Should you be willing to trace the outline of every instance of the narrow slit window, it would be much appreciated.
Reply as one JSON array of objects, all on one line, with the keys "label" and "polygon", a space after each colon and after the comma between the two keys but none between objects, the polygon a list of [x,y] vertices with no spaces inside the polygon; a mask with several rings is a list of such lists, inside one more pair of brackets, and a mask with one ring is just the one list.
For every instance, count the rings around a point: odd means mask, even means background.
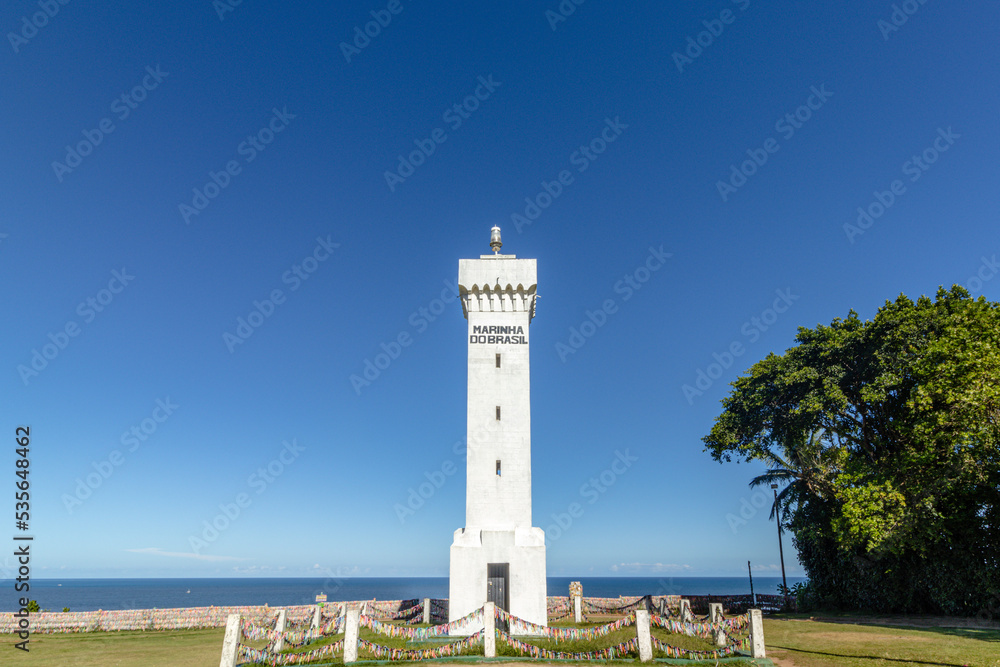
[{"label": "narrow slit window", "polygon": [[496,355],[496,368],[501,368],[501,356],[498,352]]},{"label": "narrow slit window", "polygon": [[496,474],[497,476],[501,476],[501,460],[497,459],[499,460],[496,460]]},{"label": "narrow slit window", "polygon": [[497,421],[501,420],[501,410],[500,406],[496,406],[496,419]]}]

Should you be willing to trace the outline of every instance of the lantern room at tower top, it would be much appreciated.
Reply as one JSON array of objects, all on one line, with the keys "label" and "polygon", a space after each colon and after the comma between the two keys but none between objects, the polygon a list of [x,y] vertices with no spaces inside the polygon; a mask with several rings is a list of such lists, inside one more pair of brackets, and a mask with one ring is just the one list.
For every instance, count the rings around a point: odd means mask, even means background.
[{"label": "lantern room at tower top", "polygon": [[536,260],[499,254],[501,243],[499,227],[491,230],[491,247],[495,253],[459,262],[459,295],[468,324],[467,487],[465,527],[456,531],[451,549],[449,618],[455,621],[491,600],[516,616],[537,624],[546,624],[546,577],[544,531],[531,525],[530,344],[529,327],[535,313],[536,285]]}]

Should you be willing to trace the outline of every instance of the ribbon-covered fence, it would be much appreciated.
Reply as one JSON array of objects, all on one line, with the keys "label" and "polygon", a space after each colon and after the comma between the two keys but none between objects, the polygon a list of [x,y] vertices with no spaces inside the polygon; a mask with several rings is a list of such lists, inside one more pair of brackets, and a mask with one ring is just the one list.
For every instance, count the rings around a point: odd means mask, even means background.
[{"label": "ribbon-covered fence", "polygon": [[571,614],[572,610],[569,597],[565,596],[549,596],[547,599],[547,617],[551,620],[562,618]]},{"label": "ribbon-covered fence", "polygon": [[[227,617],[233,613],[259,624],[274,623],[276,608],[265,605],[163,609],[107,610],[76,612],[39,612],[29,614],[29,630],[34,633],[99,632],[217,628],[225,626]],[[664,618],[677,618],[681,595],[662,596],[635,596],[615,598],[582,598],[582,610],[585,615],[610,616],[625,615],[638,609],[645,609]],[[321,625],[336,617],[342,617],[345,603],[361,608],[367,616],[381,621],[419,624],[424,621],[424,599],[340,602],[328,603],[321,611]],[[758,595],[755,603],[751,596],[687,596],[692,611],[700,615],[707,614],[709,603],[722,603],[729,614],[744,614],[751,606],[769,612],[782,610],[785,601],[782,595]],[[305,631],[314,624],[315,605],[287,606],[286,629]],[[546,601],[549,621],[573,615],[569,597],[552,596]],[[448,619],[448,601],[444,599],[429,599],[430,622],[442,622]],[[12,612],[2,612],[0,616],[0,634],[15,634],[19,629],[19,618]]]},{"label": "ribbon-covered fence", "polygon": [[667,658],[701,660],[717,659],[734,656],[739,652],[750,648],[750,640],[749,636],[724,647],[702,651],[680,648],[663,643],[654,636],[650,638],[654,649],[665,654]]},{"label": "ribbon-covered fence", "polygon": [[367,651],[376,659],[383,660],[403,661],[408,660],[422,660],[463,654],[468,649],[483,642],[483,630],[458,641],[444,645],[425,649],[402,649],[383,646],[363,639],[359,639],[359,647]]},{"label": "ribbon-covered fence", "polygon": [[650,618],[651,625],[662,628],[672,633],[707,639],[711,639],[720,631],[724,631],[727,635],[744,630],[749,627],[749,614],[744,614],[739,616],[727,618],[718,623],[704,622],[685,622],[652,614]]},{"label": "ribbon-covered fence", "polygon": [[[620,659],[637,652],[643,660],[651,659],[653,649],[662,653],[667,657],[706,660],[732,656],[751,647],[751,637],[731,638],[726,645],[700,651],[674,646],[660,640],[649,633],[650,624],[673,633],[713,640],[722,633],[738,632],[750,626],[750,614],[723,619],[715,623],[683,622],[642,611],[642,617],[634,610],[626,617],[614,622],[589,628],[562,628],[541,626],[516,617],[497,607],[495,613],[497,622],[508,624],[510,633],[497,630],[497,638],[513,648],[522,655],[538,659],[589,660],[605,660]],[[609,635],[623,628],[637,624],[644,627],[637,628],[636,636],[612,646],[581,652],[566,652],[541,647],[519,639],[513,635],[534,635],[561,641],[591,640]],[[641,645],[644,636],[649,642],[644,652]],[[636,601],[626,601],[623,607],[633,606]]]},{"label": "ribbon-covered fence", "polygon": [[588,652],[560,652],[542,648],[519,640],[507,633],[497,630],[497,638],[504,642],[522,654],[533,658],[550,660],[554,659],[575,660],[609,660],[625,658],[630,652],[638,652],[638,638],[634,637],[611,647]]},{"label": "ribbon-covered fence", "polygon": [[680,606],[682,595],[647,595],[645,596],[625,596],[617,598],[604,598],[586,597],[582,598],[582,611],[584,615],[611,615],[624,614],[641,609],[662,614],[677,614]]},{"label": "ribbon-covered fence", "polygon": [[632,613],[622,619],[603,625],[590,628],[573,628],[553,627],[538,625],[512,615],[496,606],[495,611],[496,619],[508,626],[510,635],[521,635],[542,636],[554,639],[558,641],[577,640],[591,640],[608,635],[622,628],[636,624],[636,615]]},{"label": "ribbon-covered fence", "polygon": [[413,624],[422,623],[424,612],[423,600],[415,599],[398,601],[373,601],[368,603],[365,608],[369,616],[385,621],[401,621]]},{"label": "ribbon-covered fence", "polygon": [[334,643],[326,645],[311,651],[298,653],[274,653],[267,649],[256,649],[243,645],[239,645],[238,658],[240,664],[252,663],[269,665],[274,666],[299,664],[343,653],[345,641],[341,640]]},{"label": "ribbon-covered fence", "polygon": [[766,613],[774,613],[784,611],[797,611],[796,599],[789,595],[787,607],[785,597],[781,595],[759,594],[754,596],[748,595],[693,595],[684,597],[690,601],[692,611],[698,614],[703,615],[708,613],[708,604],[713,603],[721,603],[730,614],[742,614],[753,608],[759,609]]},{"label": "ribbon-covered fence", "polygon": [[[376,659],[401,660],[419,660],[459,655],[483,641],[483,630],[449,644],[429,648],[411,649],[386,646],[358,637],[358,627],[364,627],[388,637],[402,637],[416,641],[445,636],[459,629],[483,623],[483,608],[453,622],[425,628],[417,628],[386,622],[356,611],[346,617],[345,628],[337,624],[304,633],[282,632],[235,617],[234,637],[230,638],[227,626],[227,641],[223,650],[223,663],[230,656],[232,666],[239,660],[241,664],[288,665],[301,663],[336,654],[342,654],[345,662],[352,662],[357,659],[357,650],[361,649]],[[273,649],[279,639],[283,640],[285,647],[298,647],[313,641],[341,633],[345,631],[345,638],[310,651],[298,652],[280,652]],[[243,645],[244,640],[268,642],[268,648],[260,649]],[[376,612],[383,616],[387,613],[384,608]]]},{"label": "ribbon-covered fence", "polygon": [[391,637],[403,637],[413,640],[420,640],[437,637],[448,636],[458,628],[463,628],[469,625],[478,625],[482,623],[483,610],[481,608],[462,618],[452,622],[424,628],[412,628],[383,622],[371,617],[361,615],[359,621],[360,625],[380,634]]},{"label": "ribbon-covered fence", "polygon": [[[482,655],[496,657],[496,642],[504,644],[523,657],[550,660],[606,660],[630,658],[636,655],[643,661],[651,660],[657,654],[670,658],[701,660],[724,658],[747,652],[753,657],[764,657],[760,610],[724,619],[715,609],[715,622],[685,622],[636,609],[624,617],[602,625],[584,628],[549,627],[522,619],[488,602],[483,607],[456,621],[424,628],[411,627],[404,621],[388,622],[356,611],[348,612],[344,639],[307,651],[281,652],[244,646],[241,641],[266,641],[272,648],[280,637],[286,646],[297,646],[338,633],[342,629],[336,625],[308,631],[304,636],[291,632],[283,632],[232,617],[229,622],[222,663],[223,667],[235,667],[237,658],[245,664],[292,665],[339,653],[345,663],[357,662],[360,650],[366,658],[394,661],[412,661],[468,654],[473,647],[483,646]],[[449,643],[427,647],[386,646],[358,636],[361,627],[390,638],[404,638],[410,642],[420,642],[481,628],[470,635]],[[629,627],[635,627],[635,635],[607,646],[584,651],[532,644],[532,638],[562,642],[594,642]],[[649,632],[653,626],[670,632],[717,642],[715,646],[699,650],[672,645]],[[733,636],[749,630],[743,637]],[[625,601],[625,607],[636,601]]]},{"label": "ribbon-covered fence", "polygon": [[268,625],[258,625],[249,620],[243,619],[241,624],[242,636],[251,641],[267,640],[272,646],[281,638],[285,647],[293,648],[312,642],[320,638],[345,632],[343,619],[338,617],[331,619],[318,628],[310,628],[306,630],[292,630],[279,631]]}]

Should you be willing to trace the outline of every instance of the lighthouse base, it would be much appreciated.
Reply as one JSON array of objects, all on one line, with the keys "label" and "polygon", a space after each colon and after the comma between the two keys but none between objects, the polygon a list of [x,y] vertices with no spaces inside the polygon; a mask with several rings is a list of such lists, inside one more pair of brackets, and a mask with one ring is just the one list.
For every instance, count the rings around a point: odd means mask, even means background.
[{"label": "lighthouse base", "polygon": [[[480,608],[488,601],[492,601],[513,615],[539,625],[547,625],[545,535],[541,528],[534,527],[509,530],[485,530],[474,527],[466,527],[455,532],[450,554],[449,621],[455,621]],[[470,635],[483,628],[480,623],[457,629],[450,634],[460,636]]]}]

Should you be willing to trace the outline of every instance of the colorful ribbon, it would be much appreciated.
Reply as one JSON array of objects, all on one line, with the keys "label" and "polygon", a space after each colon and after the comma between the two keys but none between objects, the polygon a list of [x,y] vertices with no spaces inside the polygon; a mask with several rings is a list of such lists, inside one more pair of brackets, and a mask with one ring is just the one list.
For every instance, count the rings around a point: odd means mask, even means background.
[{"label": "colorful ribbon", "polygon": [[512,615],[499,607],[495,607],[495,615],[498,621],[507,623],[511,635],[543,635],[559,641],[572,640],[592,640],[599,637],[605,636],[622,628],[636,624],[636,617],[634,613],[617,621],[593,628],[561,628],[538,625]]},{"label": "colorful ribbon", "polygon": [[716,659],[732,656],[738,651],[749,647],[749,637],[721,648],[703,651],[685,649],[668,645],[661,642],[655,637],[651,637],[651,642],[654,649],[665,653],[667,657],[674,658],[695,659],[699,660]]},{"label": "colorful ribbon", "polygon": [[459,641],[430,649],[404,649],[392,648],[376,644],[359,638],[359,647],[371,653],[376,659],[401,660],[422,660],[462,654],[463,650],[483,642],[483,630],[476,633]]},{"label": "colorful ribbon", "polygon": [[242,636],[251,641],[267,640],[272,646],[279,638],[283,638],[285,646],[292,648],[297,647],[321,638],[342,633],[341,619],[335,617],[316,630],[311,629],[304,631],[287,630],[282,632],[255,624],[247,620],[241,622]]},{"label": "colorful ribbon", "polygon": [[343,652],[344,640],[336,642],[308,652],[298,653],[273,653],[265,649],[254,649],[243,645],[239,646],[239,662],[244,663],[249,662],[259,664],[264,664],[273,666],[298,664],[302,662],[312,661],[325,656]]},{"label": "colorful ribbon", "polygon": [[364,615],[360,616],[360,625],[380,634],[391,637],[405,637],[409,639],[425,639],[431,637],[448,636],[452,630],[461,628],[470,623],[478,624],[483,622],[483,608],[479,608],[462,618],[450,623],[438,625],[426,628],[414,628],[386,623]]},{"label": "colorful ribbon", "polygon": [[554,651],[523,642],[504,632],[497,629],[496,633],[497,639],[504,642],[522,654],[528,655],[534,658],[553,660],[553,659],[570,660],[609,660],[625,658],[629,653],[638,652],[638,638],[634,637],[615,646],[588,652],[573,652],[573,653]]}]

